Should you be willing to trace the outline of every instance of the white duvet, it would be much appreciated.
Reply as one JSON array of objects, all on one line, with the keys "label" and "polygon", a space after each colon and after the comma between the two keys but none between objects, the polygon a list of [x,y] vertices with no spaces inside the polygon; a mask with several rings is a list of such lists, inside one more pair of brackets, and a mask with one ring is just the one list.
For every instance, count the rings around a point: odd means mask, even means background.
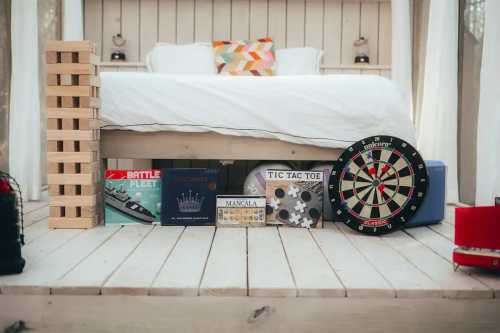
[{"label": "white duvet", "polygon": [[260,138],[273,138],[294,143],[336,148],[345,148],[357,140],[374,135],[393,135],[415,145],[415,133],[402,92],[389,80],[378,76],[358,75],[285,76],[263,77],[193,76],[168,75],[147,73],[107,72],[101,74],[102,119],[104,129],[127,129],[137,131],[163,131],[200,132],[211,131],[226,135],[248,136]]}]

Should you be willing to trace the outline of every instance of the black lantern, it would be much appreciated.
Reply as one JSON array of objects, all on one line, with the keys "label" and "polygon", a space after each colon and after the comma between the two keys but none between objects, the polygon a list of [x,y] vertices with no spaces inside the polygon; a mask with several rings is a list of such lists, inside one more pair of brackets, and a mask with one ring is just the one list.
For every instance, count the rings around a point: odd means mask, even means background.
[{"label": "black lantern", "polygon": [[[21,245],[24,245],[23,222],[22,201],[20,188],[17,182],[7,173],[0,171],[0,261],[0,275],[13,274],[21,273],[25,265],[25,261],[21,255]],[[21,225],[21,231],[19,228]]]},{"label": "black lantern", "polygon": [[357,63],[369,63],[370,59],[369,58],[369,53],[368,40],[363,37],[360,37],[359,39],[354,42],[355,58],[354,62]]},{"label": "black lantern", "polygon": [[117,47],[112,50],[111,57],[110,61],[126,61],[126,55],[123,48],[126,43],[126,40],[122,37],[123,36],[119,33],[112,37],[113,44]]}]

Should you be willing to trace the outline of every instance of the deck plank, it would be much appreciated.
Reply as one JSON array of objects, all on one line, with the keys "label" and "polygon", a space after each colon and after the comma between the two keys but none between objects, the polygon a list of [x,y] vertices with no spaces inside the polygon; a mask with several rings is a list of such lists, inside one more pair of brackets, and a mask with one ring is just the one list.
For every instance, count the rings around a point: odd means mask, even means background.
[{"label": "deck plank", "polygon": [[443,293],[438,284],[433,281],[426,275],[390,247],[379,237],[361,235],[343,224],[338,224],[338,228],[352,241],[355,246],[377,269],[396,289],[396,297],[400,298],[405,297],[442,297]]},{"label": "deck plank", "polygon": [[395,250],[410,261],[426,274],[442,288],[445,297],[454,298],[492,298],[493,294],[492,290],[483,284],[469,276],[453,270],[453,266],[443,258],[422,244],[401,231],[389,234],[381,238]]},{"label": "deck plank", "polygon": [[[77,230],[73,229],[71,230],[53,230],[36,239],[22,248],[21,253],[22,257],[26,260],[26,263],[23,271],[26,272],[30,271],[32,266],[37,262],[41,260],[82,232],[82,230]],[[7,284],[23,275],[0,276],[0,287],[4,288]]]},{"label": "deck plank", "polygon": [[126,295],[147,295],[149,292],[149,288],[168,256],[171,252],[180,236],[185,228],[180,226],[166,227],[157,226],[153,230],[141,243],[132,254],[107,281],[102,290],[103,295],[115,294]]},{"label": "deck plank", "polygon": [[48,205],[48,191],[43,191],[41,194],[40,200],[32,201],[24,201],[23,204],[23,210],[25,215],[37,210]]},{"label": "deck plank", "polygon": [[352,244],[341,231],[336,228],[330,229],[312,229],[311,232],[328,261],[340,278],[347,291],[347,297],[395,297],[395,293],[394,289],[390,284]]},{"label": "deck plank", "polygon": [[[453,250],[456,247],[454,243],[431,230],[427,228],[417,228],[413,229],[409,229],[404,231],[418,241],[423,244],[446,260],[451,263]],[[500,297],[500,274],[475,268],[461,267],[461,270],[486,285],[493,290],[495,297]]]},{"label": "deck plank", "polygon": [[[2,288],[2,293],[39,294],[49,294],[52,285],[59,279],[76,266],[111,236],[119,230],[119,226],[111,226],[109,227],[100,227],[79,233],[76,237],[45,257],[32,262],[27,270],[16,278],[12,277],[5,282],[6,287]],[[62,230],[54,231],[57,235]]]},{"label": "deck plank", "polygon": [[50,230],[48,226],[48,219],[44,219],[27,227],[25,227],[24,231],[25,243],[28,244],[47,233],[51,231]]},{"label": "deck plank", "polygon": [[246,234],[246,228],[218,228],[215,235],[199,290],[199,294],[203,296],[247,296],[247,257]]},{"label": "deck plank", "polygon": [[279,231],[285,251],[298,291],[298,296],[333,297],[345,297],[345,289],[334,272],[330,267],[311,235],[307,229],[280,227]]},{"label": "deck plank", "polygon": [[99,294],[104,283],[152,229],[152,226],[136,225],[131,225],[120,229],[113,237],[62,278],[56,282],[52,291],[55,294],[72,294],[95,295]]},{"label": "deck plank", "polygon": [[453,242],[454,240],[454,226],[450,224],[446,223],[439,223],[441,224],[429,225],[428,228]]},{"label": "deck plank", "polygon": [[24,213],[24,226],[27,227],[37,223],[41,221],[46,220],[49,216],[49,207],[47,203],[43,206],[39,207],[36,209],[28,213]]},{"label": "deck plank", "polygon": [[212,242],[215,230],[214,226],[208,226],[204,227],[187,227],[181,236],[175,247],[154,282],[150,290],[150,295],[175,295],[194,296],[198,295],[198,290]]},{"label": "deck plank", "polygon": [[297,291],[293,279],[280,238],[277,227],[267,227],[265,228],[248,228],[248,284],[250,296],[279,297],[288,296],[293,297],[297,296]]}]

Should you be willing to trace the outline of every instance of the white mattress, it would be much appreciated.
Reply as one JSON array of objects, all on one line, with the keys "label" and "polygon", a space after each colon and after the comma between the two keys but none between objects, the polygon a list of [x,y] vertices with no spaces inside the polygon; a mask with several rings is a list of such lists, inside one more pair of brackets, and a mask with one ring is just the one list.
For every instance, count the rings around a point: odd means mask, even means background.
[{"label": "white mattress", "polygon": [[294,143],[336,148],[344,148],[356,141],[372,135],[393,135],[415,145],[415,133],[402,92],[389,80],[378,76],[356,75],[291,76],[259,77],[197,76],[187,76],[122,72],[107,72],[101,74],[102,119],[104,129],[127,129],[137,131],[163,131],[200,132],[211,131],[226,135],[248,136],[260,138],[273,138]]}]

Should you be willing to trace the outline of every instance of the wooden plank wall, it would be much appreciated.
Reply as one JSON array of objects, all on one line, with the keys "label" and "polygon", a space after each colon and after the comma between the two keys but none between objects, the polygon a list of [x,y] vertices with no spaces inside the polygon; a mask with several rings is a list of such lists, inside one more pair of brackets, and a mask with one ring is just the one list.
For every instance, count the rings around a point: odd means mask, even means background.
[{"label": "wooden plank wall", "polygon": [[[96,41],[98,53],[103,61],[100,71],[145,71],[144,62],[146,55],[157,42],[180,43],[209,42],[213,39],[252,39],[264,36],[272,36],[278,48],[309,46],[324,49],[323,73],[374,74],[390,77],[391,49],[391,9],[389,0],[84,0],[84,23],[85,39]],[[223,169],[221,178],[224,187],[229,187],[229,192],[241,190],[246,174],[257,164],[253,161],[241,161],[234,165]],[[353,64],[354,56],[353,41],[362,35],[369,40],[371,65],[361,67]],[[119,32],[127,39],[126,50],[128,61],[124,63],[112,63],[108,62],[113,47],[112,36]],[[151,168],[151,161],[147,160],[109,159],[107,168]],[[154,167],[217,167],[216,163],[205,161],[155,161]],[[232,179],[231,184],[227,184],[228,179]]]},{"label": "wooden plank wall", "polygon": [[[127,40],[126,48],[128,63],[119,65],[106,63],[102,70],[127,71],[143,71],[145,56],[157,42],[179,43],[208,42],[214,39],[251,39],[269,35],[274,38],[277,48],[310,46],[324,49],[323,69],[324,73],[344,73],[390,75],[391,35],[391,9],[389,0],[84,0],[85,39],[95,40],[97,44],[97,50],[104,62],[108,61],[113,47],[112,36],[120,32]],[[361,68],[353,65],[354,53],[352,44],[359,36],[363,36],[369,40],[371,64]]]}]

